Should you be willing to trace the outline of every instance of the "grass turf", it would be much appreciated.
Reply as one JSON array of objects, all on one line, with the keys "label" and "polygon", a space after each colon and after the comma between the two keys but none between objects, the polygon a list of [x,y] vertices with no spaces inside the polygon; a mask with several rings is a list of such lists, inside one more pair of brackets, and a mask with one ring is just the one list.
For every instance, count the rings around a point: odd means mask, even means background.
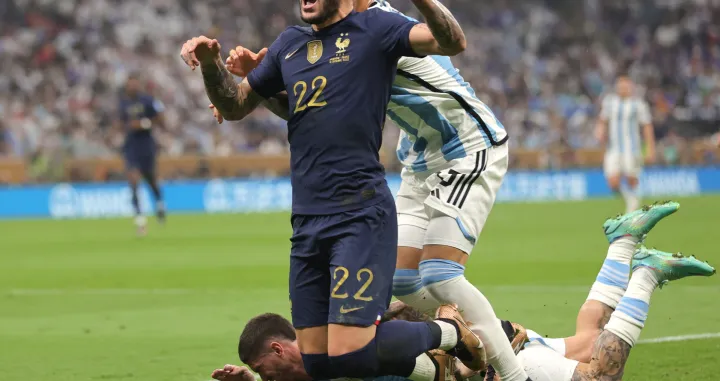
[{"label": "grass turf", "polygon": [[[39,220],[0,222],[0,380],[49,379],[54,381],[103,380],[205,381],[213,368],[237,362],[236,341],[244,321],[261,312],[289,313],[287,277],[290,227],[287,213],[256,215],[170,216],[168,227],[151,226],[148,237],[137,239],[130,220],[59,221]],[[575,317],[604,258],[606,245],[600,226],[606,217],[623,207],[618,200],[602,200],[577,203],[531,204],[497,204],[467,268],[467,277],[487,294],[500,317],[515,320],[543,334],[559,336],[572,334]],[[641,339],[720,331],[720,278],[683,280],[654,294],[650,315]],[[631,354],[625,380],[716,380],[720,371],[720,339],[637,345]],[[720,255],[714,247],[720,196],[682,199],[680,212],[659,224],[650,235],[647,244],[668,251],[690,252],[720,267]]]}]

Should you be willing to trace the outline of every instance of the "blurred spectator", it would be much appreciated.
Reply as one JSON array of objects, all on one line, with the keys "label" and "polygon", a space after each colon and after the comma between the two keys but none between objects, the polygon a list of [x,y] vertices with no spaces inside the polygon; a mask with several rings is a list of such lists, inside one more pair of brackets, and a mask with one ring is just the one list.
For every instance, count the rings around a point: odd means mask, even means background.
[{"label": "blurred spectator", "polygon": [[[166,129],[155,132],[164,155],[198,154],[227,156],[239,151],[273,154],[287,151],[285,122],[263,109],[239,123],[214,124],[200,74],[187,69],[177,55],[183,41],[202,33],[219,39],[225,52],[238,43],[255,50],[269,45],[285,27],[299,22],[296,6],[277,6],[278,0],[211,0],[196,2],[185,0],[5,0],[0,3],[0,110],[0,155],[29,156],[37,173],[45,173],[46,160],[68,154],[77,157],[115,156],[122,142],[122,132],[113,127],[120,88],[130,72],[138,71],[144,74],[148,92],[166,104]],[[479,97],[493,109],[509,131],[514,146],[546,151],[548,168],[572,166],[574,149],[597,146],[591,132],[599,101],[618,73],[629,73],[640,85],[652,108],[659,137],[667,135],[666,162],[677,162],[676,148],[686,132],[669,134],[675,120],[720,121],[720,0],[485,0],[444,0],[464,27],[469,48],[454,60],[465,79],[473,84]],[[409,0],[392,0],[392,5],[411,16],[419,17]],[[386,128],[386,149],[393,149],[397,132]]]}]

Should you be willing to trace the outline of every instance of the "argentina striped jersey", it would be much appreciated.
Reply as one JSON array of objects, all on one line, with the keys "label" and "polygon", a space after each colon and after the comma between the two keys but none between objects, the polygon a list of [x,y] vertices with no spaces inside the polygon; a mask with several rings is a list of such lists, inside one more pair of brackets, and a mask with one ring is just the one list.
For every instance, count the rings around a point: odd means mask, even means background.
[{"label": "argentina striped jersey", "polygon": [[608,140],[607,151],[613,153],[641,155],[640,132],[640,127],[647,124],[651,123],[651,117],[648,105],[644,100],[636,97],[623,98],[616,94],[610,94],[603,99],[600,118],[607,122],[608,130]]},{"label": "argentina striped jersey", "polygon": [[[479,100],[473,89],[463,78],[447,56],[429,56],[424,58],[402,57],[398,64],[397,76],[393,85],[387,115],[401,130],[397,151],[398,158],[408,171],[415,172],[435,171],[447,167],[448,162],[491,147],[505,143],[508,137],[504,127],[487,106]],[[400,13],[383,0],[378,0],[370,7],[392,12]]]}]

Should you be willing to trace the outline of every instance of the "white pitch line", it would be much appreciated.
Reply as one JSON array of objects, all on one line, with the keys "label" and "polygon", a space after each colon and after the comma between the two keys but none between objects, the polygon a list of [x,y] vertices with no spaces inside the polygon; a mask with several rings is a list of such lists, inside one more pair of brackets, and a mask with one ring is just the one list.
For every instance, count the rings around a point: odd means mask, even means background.
[{"label": "white pitch line", "polygon": [[674,336],[670,336],[648,339],[640,340],[637,344],[652,344],[674,342],[680,342],[696,340],[712,339],[716,339],[720,338],[720,332],[713,333],[707,333],[684,335]]}]

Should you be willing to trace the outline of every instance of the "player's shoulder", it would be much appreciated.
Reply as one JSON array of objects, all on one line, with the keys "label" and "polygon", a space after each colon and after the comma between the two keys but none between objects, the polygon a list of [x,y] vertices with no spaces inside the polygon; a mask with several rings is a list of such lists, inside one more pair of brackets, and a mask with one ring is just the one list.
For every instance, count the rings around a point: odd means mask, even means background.
[{"label": "player's shoulder", "polygon": [[364,18],[368,20],[405,20],[417,22],[418,21],[404,14],[390,6],[387,2],[375,2],[372,6],[365,11],[360,13],[359,15]]},{"label": "player's shoulder", "polygon": [[276,43],[283,45],[289,44],[295,41],[300,38],[305,38],[313,36],[313,31],[311,27],[306,27],[295,25],[287,27],[276,39]]}]

